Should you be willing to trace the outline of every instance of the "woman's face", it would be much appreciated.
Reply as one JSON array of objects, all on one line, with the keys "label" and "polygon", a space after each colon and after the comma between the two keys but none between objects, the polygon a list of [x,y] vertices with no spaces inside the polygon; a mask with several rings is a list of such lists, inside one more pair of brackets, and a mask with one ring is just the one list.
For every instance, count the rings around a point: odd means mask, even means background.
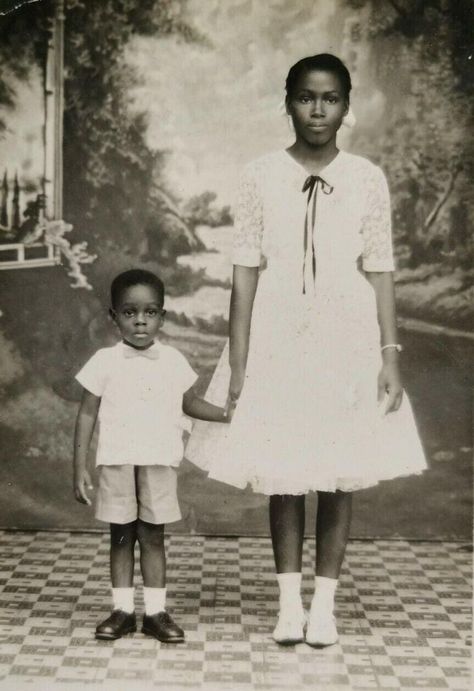
[{"label": "woman's face", "polygon": [[303,140],[313,146],[322,146],[335,140],[337,132],[348,109],[348,101],[344,94],[340,80],[335,73],[324,70],[312,70],[302,74],[298,80],[293,91],[287,100],[287,111],[292,119],[297,139]]}]

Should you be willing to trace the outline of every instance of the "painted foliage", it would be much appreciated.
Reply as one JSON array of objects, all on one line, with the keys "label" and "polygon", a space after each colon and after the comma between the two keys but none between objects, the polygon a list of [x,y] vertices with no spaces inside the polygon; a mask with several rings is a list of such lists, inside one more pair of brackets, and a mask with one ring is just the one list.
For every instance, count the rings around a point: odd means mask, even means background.
[{"label": "painted foliage", "polygon": [[[392,2],[305,0],[298,2],[246,0],[120,0],[65,0],[63,213],[69,245],[84,253],[78,269],[87,291],[71,276],[67,256],[59,266],[0,271],[0,374],[2,453],[1,471],[8,487],[3,523],[11,525],[92,525],[92,519],[71,502],[70,469],[74,417],[80,392],[72,377],[91,352],[116,338],[107,317],[108,285],[118,271],[138,265],[158,272],[166,283],[168,318],[164,336],[180,348],[203,377],[204,387],[224,342],[230,283],[229,249],[232,220],[231,203],[240,166],[261,153],[287,145],[292,139],[282,105],[287,68],[301,56],[329,50],[345,59],[354,77],[353,105],[358,125],[342,134],[343,145],[382,164],[392,189],[395,247],[399,269],[398,295],[403,315],[465,329],[473,318],[472,188],[468,184],[473,157],[467,135],[472,115],[472,62],[466,28],[472,20],[468,2]],[[55,3],[39,0],[0,17],[0,174],[5,182],[0,192],[2,242],[24,241],[38,211],[42,167],[41,110],[45,54]],[[183,465],[185,529],[200,529],[209,518],[207,492],[213,494],[220,519],[227,522],[229,504],[249,516],[260,510],[261,499],[205,487],[200,475]]]}]

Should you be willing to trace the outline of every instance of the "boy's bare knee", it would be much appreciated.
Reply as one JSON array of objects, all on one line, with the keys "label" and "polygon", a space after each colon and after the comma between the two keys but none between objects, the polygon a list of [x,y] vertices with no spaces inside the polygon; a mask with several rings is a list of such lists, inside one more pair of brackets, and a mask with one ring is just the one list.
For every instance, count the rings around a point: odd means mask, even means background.
[{"label": "boy's bare knee", "polygon": [[137,531],[138,540],[141,548],[163,548],[164,544],[164,525],[162,524],[157,525],[138,520]]},{"label": "boy's bare knee", "polygon": [[137,522],[135,521],[125,524],[111,524],[110,528],[111,538],[111,544],[114,548],[118,547],[129,548],[134,546],[137,538]]}]

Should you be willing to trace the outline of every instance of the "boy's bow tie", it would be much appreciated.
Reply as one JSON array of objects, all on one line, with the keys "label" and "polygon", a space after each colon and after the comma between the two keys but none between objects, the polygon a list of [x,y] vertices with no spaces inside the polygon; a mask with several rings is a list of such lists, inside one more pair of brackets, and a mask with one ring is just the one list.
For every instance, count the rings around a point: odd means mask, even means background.
[{"label": "boy's bow tie", "polygon": [[143,357],[147,358],[151,360],[157,360],[160,356],[160,352],[158,347],[154,344],[146,349],[138,349],[128,345],[124,343],[124,348],[123,350],[125,358]]}]

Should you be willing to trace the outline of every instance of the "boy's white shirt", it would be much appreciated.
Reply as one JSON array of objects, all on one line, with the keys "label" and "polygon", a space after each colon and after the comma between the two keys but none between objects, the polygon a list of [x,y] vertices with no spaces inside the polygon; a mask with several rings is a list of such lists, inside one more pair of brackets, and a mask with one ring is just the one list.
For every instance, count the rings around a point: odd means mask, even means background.
[{"label": "boy's white shirt", "polygon": [[183,444],[182,437],[183,427],[182,396],[195,382],[197,377],[184,356],[176,349],[157,341],[146,351],[139,351],[121,342],[111,347],[99,349],[76,375],[77,381],[86,389],[101,399],[98,418],[100,426],[96,465],[154,465],[177,466],[183,458]]}]

